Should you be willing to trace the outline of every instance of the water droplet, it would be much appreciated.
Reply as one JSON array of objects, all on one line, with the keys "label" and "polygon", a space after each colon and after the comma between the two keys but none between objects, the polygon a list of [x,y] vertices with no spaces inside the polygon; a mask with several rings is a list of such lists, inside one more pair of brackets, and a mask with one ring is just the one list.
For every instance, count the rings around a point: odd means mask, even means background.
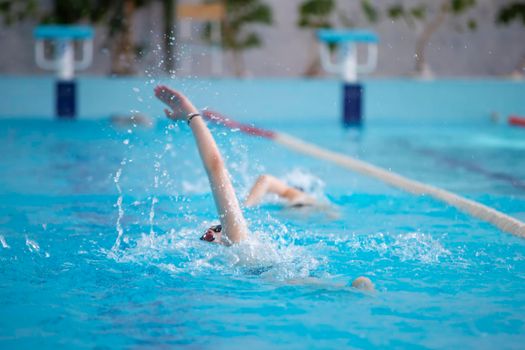
[{"label": "water droplet", "polygon": [[0,243],[4,249],[9,249],[10,247],[7,243],[5,239],[1,234],[0,236]]},{"label": "water droplet", "polygon": [[40,248],[39,245],[36,241],[32,240],[30,240],[26,235],[26,245],[28,248],[30,252],[39,252]]}]

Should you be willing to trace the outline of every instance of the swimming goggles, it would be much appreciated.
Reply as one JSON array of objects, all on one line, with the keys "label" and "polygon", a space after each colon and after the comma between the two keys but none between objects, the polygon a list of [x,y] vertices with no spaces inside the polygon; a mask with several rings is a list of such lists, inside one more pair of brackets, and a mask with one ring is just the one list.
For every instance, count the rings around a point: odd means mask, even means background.
[{"label": "swimming goggles", "polygon": [[209,232],[210,230],[215,233],[217,233],[221,232],[222,228],[222,225],[218,224],[220,225],[215,225],[210,227],[200,238],[200,240],[205,240],[203,241],[211,242],[215,241],[215,236],[212,234],[214,233]]}]

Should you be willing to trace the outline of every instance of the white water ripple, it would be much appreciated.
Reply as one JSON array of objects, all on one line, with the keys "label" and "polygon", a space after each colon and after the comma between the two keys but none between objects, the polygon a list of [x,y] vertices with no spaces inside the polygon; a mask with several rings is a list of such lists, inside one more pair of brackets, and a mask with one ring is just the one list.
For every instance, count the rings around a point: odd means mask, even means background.
[{"label": "white water ripple", "polygon": [[9,249],[10,247],[7,243],[3,235],[0,235],[0,242],[1,246],[5,249]]},{"label": "white water ripple", "polygon": [[418,261],[428,264],[438,263],[442,258],[450,256],[451,252],[447,249],[436,239],[432,237],[432,235],[420,232],[409,232],[390,235],[379,233],[372,234],[364,236],[360,235],[351,235],[349,239],[345,241],[346,245],[353,250],[358,251],[373,252],[377,253],[380,257],[395,257],[402,261]]},{"label": "white water ripple", "polygon": [[182,273],[194,275],[200,275],[214,273],[260,275],[275,280],[284,280],[309,277],[324,263],[315,258],[306,248],[283,242],[269,237],[268,233],[258,232],[252,232],[250,239],[230,247],[199,241],[197,233],[199,230],[185,228],[178,231],[173,229],[166,233],[154,235],[143,233],[125,249],[121,249],[118,253],[109,252],[108,257],[115,259],[118,263],[132,263],[144,266],[154,266],[162,270],[176,275]]},{"label": "white water ripple", "polygon": [[36,241],[29,239],[26,235],[25,239],[25,243],[30,252],[35,253],[35,252],[38,253],[40,252],[40,248],[39,244]]}]

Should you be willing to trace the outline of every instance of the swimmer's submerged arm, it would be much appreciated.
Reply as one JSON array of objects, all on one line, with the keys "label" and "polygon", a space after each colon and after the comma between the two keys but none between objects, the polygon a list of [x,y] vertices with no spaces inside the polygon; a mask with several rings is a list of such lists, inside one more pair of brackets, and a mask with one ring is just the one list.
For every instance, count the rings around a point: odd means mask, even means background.
[{"label": "swimmer's submerged arm", "polygon": [[[247,236],[247,228],[245,220],[241,210],[231,181],[223,160],[216,143],[212,135],[202,117],[193,117],[189,123],[197,144],[198,150],[206,170],[223,230],[231,242],[236,243],[244,240]],[[160,86],[155,89],[155,93],[158,98],[172,108],[172,111],[165,110],[166,114],[170,119],[179,120],[183,120],[190,114],[199,112],[188,99],[180,93],[164,86]]]}]

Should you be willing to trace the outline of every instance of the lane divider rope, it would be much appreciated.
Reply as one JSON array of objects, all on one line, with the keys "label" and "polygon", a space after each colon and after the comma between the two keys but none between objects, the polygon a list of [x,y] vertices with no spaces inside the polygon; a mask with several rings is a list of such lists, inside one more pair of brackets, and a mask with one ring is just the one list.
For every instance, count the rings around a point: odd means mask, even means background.
[{"label": "lane divider rope", "polygon": [[495,209],[445,190],[413,180],[363,161],[329,150],[287,134],[262,129],[237,122],[216,112],[205,110],[202,115],[207,119],[232,129],[237,129],[249,135],[270,139],[281,145],[298,152],[331,162],[366,176],[375,178],[400,189],[416,195],[428,195],[457,208],[477,218],[490,223],[504,231],[520,237],[525,238],[525,223]]}]

